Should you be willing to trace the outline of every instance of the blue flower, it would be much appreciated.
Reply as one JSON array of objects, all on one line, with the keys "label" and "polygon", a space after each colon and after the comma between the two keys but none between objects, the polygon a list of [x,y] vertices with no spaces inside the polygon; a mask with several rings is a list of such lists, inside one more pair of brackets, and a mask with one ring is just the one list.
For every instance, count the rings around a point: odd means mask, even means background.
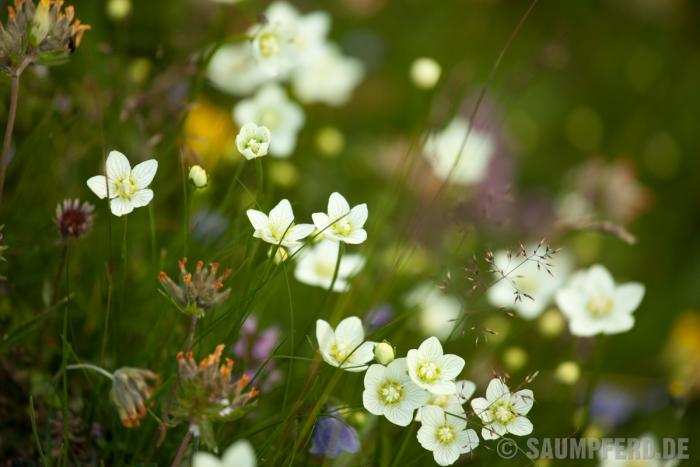
[{"label": "blue flower", "polygon": [[360,448],[359,437],[357,432],[354,428],[347,424],[340,413],[333,407],[328,407],[327,414],[321,415],[317,418],[313,433],[312,446],[308,452],[330,458],[337,458],[343,451],[353,453],[358,452]]}]

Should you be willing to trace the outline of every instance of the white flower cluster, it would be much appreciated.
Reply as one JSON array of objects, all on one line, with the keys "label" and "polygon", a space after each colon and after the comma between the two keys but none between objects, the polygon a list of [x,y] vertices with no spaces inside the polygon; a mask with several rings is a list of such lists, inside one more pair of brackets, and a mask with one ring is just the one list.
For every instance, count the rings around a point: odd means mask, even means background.
[{"label": "white flower cluster", "polygon": [[[346,199],[340,194],[335,192],[330,195],[326,213],[316,213],[312,214],[313,224],[294,224],[295,216],[290,202],[284,198],[268,214],[249,208],[247,215],[254,229],[253,236],[262,240],[278,248],[277,255],[283,260],[288,257],[286,248],[299,258],[294,275],[300,282],[328,289],[333,285],[333,292],[343,292],[349,290],[349,280],[361,270],[365,262],[365,258],[357,254],[349,254],[338,257],[340,244],[361,244],[368,238],[364,226],[368,216],[367,205],[363,203],[351,208]],[[304,246],[302,242],[313,234],[312,240],[317,244]]]},{"label": "white flower cluster", "polygon": [[[467,413],[464,406],[474,393],[475,385],[471,381],[457,380],[465,365],[464,359],[456,355],[444,353],[440,341],[435,337],[428,338],[416,349],[409,350],[405,358],[392,359],[394,352],[387,349],[388,344],[366,341],[361,319],[355,316],[343,319],[334,330],[325,320],[317,320],[316,335],[321,356],[330,365],[352,372],[366,371],[364,379],[363,406],[372,414],[385,417],[390,422],[405,428],[414,420],[422,424],[416,435],[419,443],[432,453],[436,463],[443,466],[454,464],[461,455],[471,452],[480,444],[476,431],[467,427]],[[507,433],[520,436],[530,434],[533,426],[526,417],[534,401],[533,392],[525,389],[512,394],[501,380],[493,379],[488,386],[485,398],[472,399],[471,406],[482,425],[482,437],[488,440],[495,439]],[[370,364],[375,357],[379,363]]]},{"label": "white flower cluster", "polygon": [[226,44],[217,49],[210,62],[207,71],[208,80],[221,91],[237,96],[253,96],[243,100],[236,105],[233,111],[234,120],[240,126],[251,122],[269,129],[272,135],[269,153],[275,157],[288,157],[295,147],[297,134],[305,122],[304,113],[300,106],[290,99],[285,90],[279,83],[289,81],[296,97],[304,104],[322,103],[332,106],[342,106],[349,100],[353,91],[364,76],[364,67],[358,59],[344,56],[338,47],[327,38],[331,23],[330,14],[320,11],[302,14],[286,2],[278,1],[270,4],[263,14],[263,21],[248,30],[249,41]]},{"label": "white flower cluster", "polygon": [[[637,283],[629,283],[617,285],[609,271],[600,264],[571,274],[573,259],[565,253],[558,253],[548,260],[552,271],[552,275],[537,261],[514,256],[510,257],[506,251],[500,251],[494,254],[494,266],[500,271],[495,274],[497,282],[488,291],[487,297],[493,306],[510,308],[526,319],[535,319],[554,301],[569,322],[569,330],[572,335],[586,337],[598,334],[615,334],[629,331],[634,325],[633,312],[639,307],[645,292],[644,285]],[[526,298],[515,302],[514,297],[516,293],[527,294]],[[526,251],[531,252],[537,249],[537,245],[530,245]]]}]

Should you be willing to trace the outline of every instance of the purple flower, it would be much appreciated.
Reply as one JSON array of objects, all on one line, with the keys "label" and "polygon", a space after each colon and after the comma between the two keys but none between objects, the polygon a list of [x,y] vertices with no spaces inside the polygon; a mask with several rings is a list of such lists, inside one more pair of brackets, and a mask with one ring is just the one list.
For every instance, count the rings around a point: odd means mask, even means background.
[{"label": "purple flower", "polygon": [[359,451],[360,447],[359,437],[356,430],[345,422],[341,414],[334,407],[328,407],[328,415],[321,415],[317,418],[313,433],[312,445],[309,451],[310,453],[330,458],[336,458],[343,452],[355,453]]},{"label": "purple flower", "polygon": [[281,374],[275,367],[274,361],[268,360],[279,343],[279,328],[273,325],[258,332],[258,320],[253,316],[249,316],[242,325],[240,336],[233,349],[233,353],[238,359],[242,361],[249,370],[247,373],[251,378],[255,375],[263,364],[267,365],[264,369],[257,377],[258,383],[263,391],[267,390],[273,385],[281,379]]},{"label": "purple flower", "polygon": [[368,332],[372,332],[377,330],[389,323],[393,318],[395,313],[393,307],[388,304],[382,304],[371,309],[367,314],[364,321]]},{"label": "purple flower", "polygon": [[617,386],[610,384],[603,383],[596,386],[590,406],[591,417],[604,425],[613,427],[618,426],[625,422],[631,415],[635,407],[635,398],[627,391]]}]

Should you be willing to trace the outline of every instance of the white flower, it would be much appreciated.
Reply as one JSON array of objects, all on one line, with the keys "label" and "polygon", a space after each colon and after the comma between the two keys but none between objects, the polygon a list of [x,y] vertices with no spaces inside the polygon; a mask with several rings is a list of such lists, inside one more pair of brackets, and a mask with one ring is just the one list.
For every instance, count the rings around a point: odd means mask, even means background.
[{"label": "white flower", "polygon": [[[294,272],[295,278],[302,283],[327,289],[331,286],[337,260],[338,245],[327,240],[323,240],[312,246],[307,247],[299,253],[299,259]],[[349,281],[362,269],[365,263],[365,258],[358,254],[344,254],[341,259],[335,284],[333,288],[333,292],[346,292],[350,287]]]},{"label": "white flower", "polygon": [[430,405],[422,408],[422,425],[417,434],[417,438],[423,448],[433,452],[434,461],[439,465],[447,466],[456,462],[460,455],[470,452],[478,446],[479,442],[477,434],[474,430],[466,428],[466,421],[446,414],[440,407]]},{"label": "white flower", "polygon": [[221,459],[209,453],[200,451],[195,453],[192,462],[192,467],[257,467],[257,462],[255,452],[250,443],[246,440],[239,440],[230,446],[225,450]]},{"label": "white flower", "polygon": [[254,57],[263,70],[271,76],[277,78],[285,78],[293,67],[298,63],[298,50],[295,44],[297,30],[294,24],[287,24],[275,21],[269,21],[256,27],[253,35],[252,48]]},{"label": "white flower", "polygon": [[442,70],[438,62],[431,58],[427,57],[422,57],[414,60],[412,64],[411,63],[410,75],[413,82],[417,87],[425,89],[431,89],[436,85],[441,75]]},{"label": "white flower", "polygon": [[304,103],[315,103],[320,102],[332,106],[343,106],[350,98],[353,91],[362,79],[364,75],[364,68],[362,62],[354,58],[343,56],[339,49],[334,45],[328,44],[320,49],[312,61],[297,68],[292,76],[293,89],[297,97]]},{"label": "white flower", "polygon": [[556,295],[556,302],[561,311],[568,319],[571,334],[578,336],[591,336],[597,334],[613,334],[620,333],[630,330],[634,324],[633,313],[640,304],[645,292],[644,285],[637,283],[628,283],[620,285],[616,285],[610,273],[602,265],[594,265],[588,269],[574,274],[565,288],[558,291]]},{"label": "white flower", "polygon": [[262,126],[258,126],[254,123],[247,123],[241,127],[236,139],[236,145],[239,152],[248,160],[250,160],[267,155],[270,146],[271,134],[268,128]]},{"label": "white flower", "polygon": [[102,175],[94,176],[87,180],[88,187],[101,199],[109,197],[111,211],[116,217],[131,213],[134,208],[147,206],[153,197],[153,191],[147,188],[155,176],[158,166],[157,160],[153,159],[139,163],[132,169],[128,160],[123,154],[117,151],[110,151],[106,163],[106,178]]},{"label": "white flower", "polygon": [[335,191],[329,197],[327,213],[315,213],[311,216],[317,229],[322,231],[322,235],[326,238],[337,241],[341,241],[350,244],[361,244],[367,239],[367,233],[363,228],[368,216],[367,204],[355,205],[352,210],[344,197]]},{"label": "white flower", "polygon": [[269,5],[264,14],[269,23],[273,23],[282,24],[294,30],[294,35],[293,44],[297,51],[296,56],[297,61],[296,66],[302,66],[306,63],[314,59],[326,42],[326,37],[330,29],[331,22],[331,18],[329,14],[325,12],[319,11],[301,15],[293,6],[286,2],[278,1]]},{"label": "white flower", "polygon": [[364,382],[363,405],[372,414],[385,417],[391,422],[400,426],[407,426],[411,422],[415,410],[425,404],[428,398],[428,393],[414,384],[407,373],[406,358],[401,358],[395,360],[388,365],[374,364],[369,367],[365,375]]},{"label": "white flower", "polygon": [[267,127],[271,134],[271,139],[269,151],[270,155],[284,158],[291,154],[296,144],[297,134],[303,125],[305,120],[303,110],[288,98],[283,88],[276,84],[271,83],[262,87],[253,98],[247,99],[240,102],[233,108],[233,116],[236,123],[240,126],[250,122]]},{"label": "white flower", "polygon": [[340,322],[334,331],[326,321],[319,319],[316,323],[316,335],[322,357],[328,364],[353,372],[361,372],[367,369],[367,363],[373,359],[373,350],[375,343],[370,341],[364,342],[364,332],[361,320],[354,316],[345,319]]},{"label": "white flower", "polygon": [[450,176],[450,181],[460,185],[470,185],[481,181],[495,152],[495,143],[492,137],[487,133],[476,129],[472,129],[460,154],[460,152],[468,127],[468,121],[460,117],[456,117],[444,130],[432,134],[428,137],[424,146],[424,155],[430,164],[435,175],[443,180]]},{"label": "white flower", "polygon": [[208,176],[206,172],[200,165],[195,165],[190,168],[189,172],[188,177],[192,182],[196,188],[203,188],[207,186],[208,182]]},{"label": "white flower", "polygon": [[[476,388],[473,382],[466,380],[460,380],[455,383],[456,391],[454,394],[447,394],[441,395],[431,394],[425,406],[432,405],[442,408],[447,415],[452,414],[466,418],[466,413],[463,406],[472,396]],[[422,407],[417,411],[415,419],[420,422],[422,418]]]},{"label": "white flower", "polygon": [[426,335],[431,336],[435,336],[442,340],[446,339],[450,334],[456,325],[462,308],[460,302],[456,298],[442,292],[435,284],[423,283],[416,287],[413,291],[409,293],[405,300],[406,305],[410,307],[416,307],[418,311],[418,323],[421,331]]},{"label": "white flower", "polygon": [[598,456],[600,459],[599,467],[674,467],[679,464],[680,459],[665,459],[664,457],[670,454],[662,451],[659,446],[656,439],[650,434],[645,434],[638,438],[633,438],[629,439],[627,449],[621,449],[619,444],[613,443],[604,443],[602,447],[598,452]]},{"label": "white flower", "polygon": [[[526,319],[533,319],[539,316],[551,303],[557,290],[562,286],[570,274],[572,261],[570,256],[562,252],[553,255],[548,262],[551,266],[551,276],[542,266],[538,267],[534,259],[525,261],[523,257],[514,254],[509,260],[507,251],[500,251],[494,254],[494,266],[505,274],[505,279],[498,273],[494,273],[494,277],[498,280],[487,292],[488,299],[492,306],[513,309],[522,317]],[[525,297],[515,303],[516,290],[533,298]],[[533,244],[526,249],[528,253],[534,251],[538,246]]]},{"label": "white flower", "polygon": [[207,68],[207,78],[216,88],[225,93],[239,96],[248,95],[271,78],[260,67],[250,51],[249,44],[241,43],[224,44],[214,53]]},{"label": "white flower", "polygon": [[313,232],[314,226],[310,224],[294,224],[294,214],[290,203],[287,199],[283,199],[270,211],[269,216],[260,211],[252,209],[247,210],[247,215],[255,230],[253,236],[274,245],[280,245],[286,247],[295,247],[299,246],[301,240],[308,236]]},{"label": "white flower", "polygon": [[457,389],[454,380],[464,368],[465,362],[461,357],[451,354],[443,355],[443,350],[439,340],[435,337],[431,337],[422,342],[418,349],[412,349],[408,351],[407,360],[409,375],[414,383],[434,394],[456,394]]},{"label": "white flower", "polygon": [[475,413],[484,423],[481,434],[484,439],[496,439],[508,433],[519,436],[525,436],[532,432],[533,424],[525,417],[532,407],[534,400],[533,391],[526,389],[511,393],[508,387],[499,378],[493,378],[486,389],[486,398],[476,398],[471,401],[471,405]]}]

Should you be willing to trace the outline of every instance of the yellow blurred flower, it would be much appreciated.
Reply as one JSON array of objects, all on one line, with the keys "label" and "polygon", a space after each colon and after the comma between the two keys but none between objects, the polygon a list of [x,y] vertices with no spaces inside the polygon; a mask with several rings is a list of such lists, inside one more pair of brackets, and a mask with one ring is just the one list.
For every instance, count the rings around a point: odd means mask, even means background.
[{"label": "yellow blurred flower", "polygon": [[700,313],[693,311],[688,311],[683,313],[677,318],[672,330],[666,347],[665,360],[671,372],[670,390],[677,397],[700,392]]},{"label": "yellow blurred flower", "polygon": [[233,123],[229,112],[217,106],[205,101],[199,101],[192,106],[185,123],[185,145],[199,158],[203,160],[206,166],[214,167],[222,156],[229,157],[235,157],[237,153],[235,144],[236,128]]}]

